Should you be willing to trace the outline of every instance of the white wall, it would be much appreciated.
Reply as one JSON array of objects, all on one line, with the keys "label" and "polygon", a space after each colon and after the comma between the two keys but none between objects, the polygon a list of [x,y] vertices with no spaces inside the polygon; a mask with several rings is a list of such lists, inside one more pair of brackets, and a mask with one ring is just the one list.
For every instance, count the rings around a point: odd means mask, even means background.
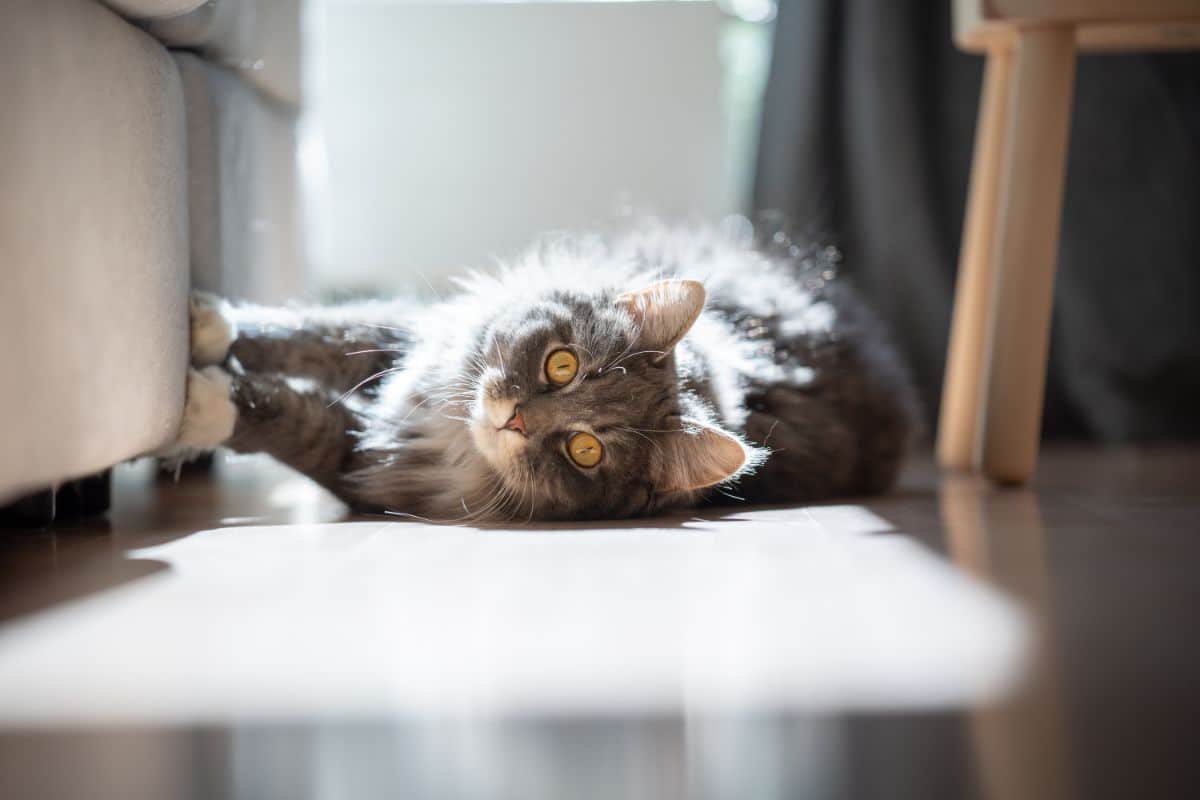
[{"label": "white wall", "polygon": [[[312,16],[310,101],[324,144],[322,165],[312,141],[306,151],[314,238],[312,255],[320,287],[401,288],[439,282],[448,273],[514,253],[540,231],[613,226],[621,213],[653,213],[670,218],[714,219],[744,206],[756,116],[745,109],[756,102],[765,53],[738,49],[750,24],[730,20],[711,2],[561,3],[412,3],[325,0]],[[766,30],[750,33],[762,44]]]}]

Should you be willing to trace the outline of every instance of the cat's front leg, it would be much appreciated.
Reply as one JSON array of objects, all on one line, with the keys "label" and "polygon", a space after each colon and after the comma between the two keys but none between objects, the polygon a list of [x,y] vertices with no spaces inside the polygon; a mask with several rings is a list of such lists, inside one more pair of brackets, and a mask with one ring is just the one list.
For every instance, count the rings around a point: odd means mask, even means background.
[{"label": "cat's front leg", "polygon": [[245,453],[266,453],[340,494],[343,474],[355,466],[351,463],[361,427],[360,419],[342,404],[330,405],[327,395],[322,391],[297,389],[280,376],[230,373],[219,366],[188,370],[187,396],[177,439],[175,443],[153,454],[170,463],[179,463],[221,446]]},{"label": "cat's front leg", "polygon": [[394,323],[380,304],[323,308],[277,307],[250,305],[234,306],[220,297],[201,291],[193,291],[190,302],[191,362],[196,367],[224,364],[231,355],[246,373],[281,374],[311,378],[333,393],[340,394],[361,386],[368,393],[376,388],[373,379],[387,374],[404,351],[408,336],[392,324],[371,323],[369,317],[380,316]]},{"label": "cat's front leg", "polygon": [[222,444],[238,452],[249,453],[264,452],[339,494],[344,473],[353,468],[352,460],[362,427],[361,419],[343,404],[331,404],[327,394],[319,389],[298,388],[280,376],[249,373],[232,375],[231,398],[237,412],[236,421],[231,433]]}]

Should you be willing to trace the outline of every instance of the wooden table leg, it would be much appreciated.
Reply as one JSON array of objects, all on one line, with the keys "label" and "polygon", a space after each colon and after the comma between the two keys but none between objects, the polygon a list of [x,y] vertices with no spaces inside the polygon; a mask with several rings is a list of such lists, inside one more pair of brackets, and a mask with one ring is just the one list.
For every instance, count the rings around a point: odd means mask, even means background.
[{"label": "wooden table leg", "polygon": [[946,363],[938,428],[937,455],[940,465],[946,468],[964,470],[978,467],[978,437],[982,408],[986,324],[989,304],[988,297],[993,281],[993,247],[999,191],[999,177],[1003,154],[1012,60],[1011,47],[1000,45],[988,52],[976,131],[969,192],[961,247],[949,346]]},{"label": "wooden table leg", "polygon": [[981,466],[986,475],[1001,483],[1025,483],[1034,473],[1039,442],[1069,125],[1075,63],[1074,31],[1068,26],[1017,30],[1014,50],[994,249],[995,270],[987,343],[984,415],[981,436]]}]

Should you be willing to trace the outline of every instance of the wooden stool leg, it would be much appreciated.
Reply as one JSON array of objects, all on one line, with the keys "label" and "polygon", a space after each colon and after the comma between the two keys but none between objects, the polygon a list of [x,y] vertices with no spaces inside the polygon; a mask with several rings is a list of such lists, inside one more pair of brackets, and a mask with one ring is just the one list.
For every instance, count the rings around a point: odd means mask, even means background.
[{"label": "wooden stool leg", "polygon": [[1069,125],[1075,63],[1074,32],[1068,26],[1017,31],[1014,51],[994,251],[995,270],[987,343],[985,404],[981,437],[981,462],[984,473],[1000,483],[1025,483],[1034,472],[1039,441]]},{"label": "wooden stool leg", "polygon": [[938,429],[937,456],[941,467],[965,470],[978,466],[978,437],[982,407],[986,324],[989,304],[988,295],[993,283],[993,246],[999,191],[999,175],[1003,156],[1012,56],[1010,47],[1002,46],[988,52],[976,131],[970,183],[959,262],[949,346],[946,364]]}]

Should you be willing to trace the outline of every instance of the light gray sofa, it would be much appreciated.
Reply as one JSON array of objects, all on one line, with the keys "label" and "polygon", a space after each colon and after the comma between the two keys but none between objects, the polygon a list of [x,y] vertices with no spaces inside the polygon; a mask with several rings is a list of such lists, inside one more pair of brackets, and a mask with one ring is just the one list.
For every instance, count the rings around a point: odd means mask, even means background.
[{"label": "light gray sofa", "polygon": [[0,504],[95,473],[171,441],[180,419],[187,362],[187,296],[190,285],[259,301],[279,301],[302,289],[303,261],[298,243],[294,131],[300,102],[300,0],[4,0],[0,7]]}]

